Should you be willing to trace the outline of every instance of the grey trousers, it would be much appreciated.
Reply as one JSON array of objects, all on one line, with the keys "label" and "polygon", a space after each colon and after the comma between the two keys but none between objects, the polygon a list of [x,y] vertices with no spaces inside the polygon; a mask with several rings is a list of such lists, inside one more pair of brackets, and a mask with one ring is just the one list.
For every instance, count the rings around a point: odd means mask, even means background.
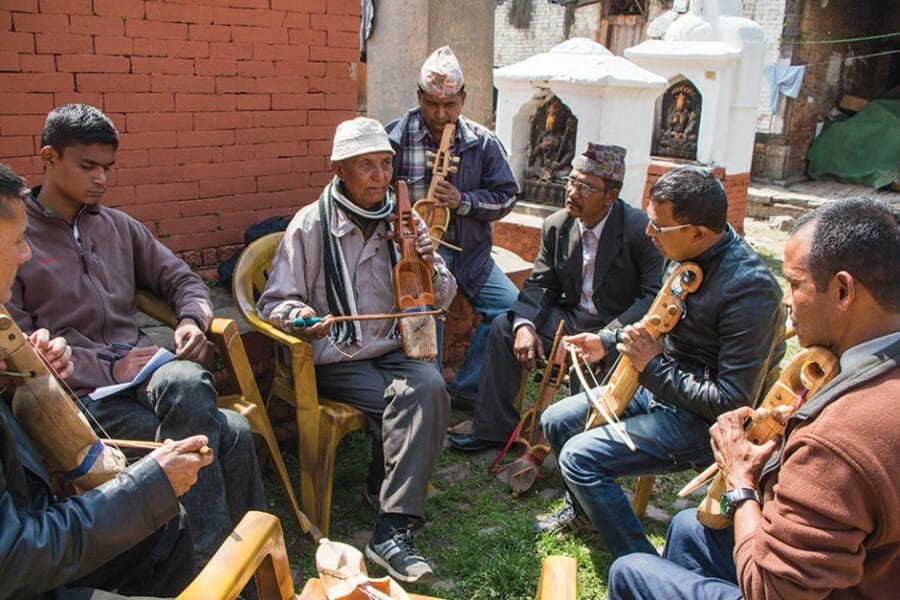
[{"label": "grey trousers", "polygon": [[[484,356],[485,362],[481,375],[473,411],[472,435],[477,439],[498,442],[506,442],[520,420],[520,416],[514,404],[522,374],[522,368],[512,352],[515,338],[512,328],[512,322],[509,318],[498,317],[493,320]],[[597,331],[605,325],[599,318],[581,310],[564,310],[560,307],[549,310],[549,315],[538,328],[537,332],[543,344],[545,356],[550,352],[555,334],[560,320],[565,320],[564,334],[569,335],[585,331]]]},{"label": "grey trousers", "polygon": [[318,391],[330,398],[354,406],[367,414],[372,432],[383,448],[385,477],[379,495],[381,512],[400,514],[423,518],[427,487],[434,464],[441,449],[449,420],[450,402],[444,381],[432,362],[407,359],[399,349],[376,358],[343,362],[316,366]]},{"label": "grey trousers", "polygon": [[194,362],[176,360],[162,366],[154,372],[146,385],[95,401],[83,399],[87,410],[105,433],[114,438],[163,441],[170,438],[176,440],[197,434],[206,434],[215,459],[212,464],[200,470],[197,483],[179,499],[187,513],[198,566],[205,565],[236,524],[248,510],[265,510],[265,498],[251,431],[247,420],[236,412],[219,410],[216,405],[217,396],[211,374]]}]

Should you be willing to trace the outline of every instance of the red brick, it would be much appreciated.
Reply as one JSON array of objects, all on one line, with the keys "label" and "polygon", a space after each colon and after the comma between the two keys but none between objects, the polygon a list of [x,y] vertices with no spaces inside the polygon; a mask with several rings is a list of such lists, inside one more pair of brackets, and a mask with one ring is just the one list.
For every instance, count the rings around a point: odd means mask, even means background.
[{"label": "red brick", "polygon": [[175,109],[175,101],[172,93],[122,93],[113,92],[105,94],[105,111],[119,111],[124,113],[141,112],[148,112],[171,111]]},{"label": "red brick", "polygon": [[308,113],[309,125],[320,125],[335,127],[344,120],[345,120],[344,115],[337,111],[327,110],[316,111],[311,109]]},{"label": "red brick", "polygon": [[325,100],[324,95],[320,94],[296,93],[290,94],[272,94],[272,110],[279,110],[306,109],[315,108],[325,108]]},{"label": "red brick", "polygon": [[355,29],[358,36],[359,24],[359,16],[335,16],[330,9],[327,15],[312,15],[310,18],[311,29],[329,32],[333,31],[350,32]]},{"label": "red brick", "polygon": [[192,40],[198,40],[222,42],[226,42],[230,40],[230,28],[226,26],[206,25],[191,24],[189,27],[188,37]]},{"label": "red brick", "polygon": [[222,148],[223,160],[225,162],[235,162],[243,165],[243,162],[252,159],[252,146],[246,145],[242,146],[227,146]]},{"label": "red brick", "polygon": [[360,3],[354,0],[328,0],[327,5],[327,10],[328,14],[343,15],[351,15],[358,18],[360,15]]},{"label": "red brick", "polygon": [[194,117],[191,113],[152,112],[147,113],[127,113],[125,131],[132,133],[145,132],[180,131],[192,129]]},{"label": "red brick", "polygon": [[285,76],[308,77],[322,77],[326,75],[326,63],[305,61],[282,60],[275,62],[275,75],[279,77]]},{"label": "red brick", "polygon": [[199,194],[200,198],[206,198],[216,196],[256,192],[256,177],[238,177],[227,180],[212,180],[208,181],[202,180],[199,181]]},{"label": "red brick", "polygon": [[291,29],[288,31],[289,43],[292,44],[306,44],[310,47],[323,46],[326,42],[326,35],[324,31],[319,31],[303,29]]},{"label": "red brick", "polygon": [[270,61],[238,60],[236,65],[238,76],[251,77],[270,77],[274,76],[274,64]]},{"label": "red brick", "polygon": [[[101,110],[105,110],[104,103],[104,96],[99,93],[86,93],[74,91],[66,91],[53,94],[54,106],[60,106],[65,104],[74,103],[86,104],[100,108]],[[107,114],[112,120],[115,115]]]},{"label": "red brick", "polygon": [[215,4],[220,4],[227,7],[244,8],[269,8],[269,0],[216,0]]},{"label": "red brick", "polygon": [[235,143],[239,146],[245,146],[260,143],[269,142],[273,140],[273,129],[268,127],[261,127],[255,124],[252,128],[237,130],[235,132]]},{"label": "red brick", "polygon": [[42,33],[65,33],[69,32],[69,20],[67,16],[63,14],[46,15],[44,14],[30,14],[14,12],[12,16],[15,30],[19,32]]},{"label": "red brick", "polygon": [[358,57],[358,50],[347,48],[332,48],[311,46],[310,51],[310,61],[336,61],[355,62]]},{"label": "red brick", "polygon": [[0,71],[6,71],[17,72],[22,70],[22,67],[19,53],[8,51],[0,51]]},{"label": "red brick", "polygon": [[253,110],[269,110],[271,107],[271,99],[269,95],[263,94],[241,94],[236,97],[237,102],[236,107],[238,111]]},{"label": "red brick", "polygon": [[37,153],[37,150],[34,136],[28,135],[20,136],[4,136],[2,139],[3,154],[4,160],[6,157],[21,156],[31,156]]},{"label": "red brick", "polygon": [[214,9],[214,18],[213,22],[216,24],[245,26],[245,25],[271,28],[276,28],[281,27],[285,17],[284,13],[280,11],[253,9],[229,8],[218,6]]},{"label": "red brick", "polygon": [[183,23],[170,23],[158,21],[149,21],[128,19],[125,23],[125,31],[126,35],[137,38],[149,38],[158,39],[163,38],[168,40],[175,39],[187,40],[188,25]]},{"label": "red brick", "polygon": [[258,177],[258,190],[261,192],[267,192],[283,190],[294,190],[300,187],[307,185],[309,178],[307,174],[293,173],[263,176]]},{"label": "red brick", "polygon": [[0,78],[0,90],[7,92],[54,92],[72,90],[74,83],[74,76],[69,73],[1,73]]},{"label": "red brick", "polygon": [[20,54],[21,64],[21,70],[24,72],[33,72],[50,73],[56,71],[55,57],[52,55]]},{"label": "red brick", "polygon": [[116,154],[116,163],[117,171],[134,168],[145,167],[150,166],[149,152],[145,149],[130,149],[126,150],[119,150]]},{"label": "red brick", "polygon": [[150,91],[150,78],[148,75],[126,74],[76,74],[76,90],[80,92],[106,92],[114,90],[117,92],[145,92]]},{"label": "red brick", "polygon": [[230,130],[224,131],[210,130],[212,131],[184,131],[176,133],[177,145],[181,147],[212,146],[217,146],[232,145],[234,142],[234,132]]},{"label": "red brick", "polygon": [[229,111],[223,112],[199,112],[194,115],[194,130],[211,130],[238,129],[247,126],[247,117],[235,111]]},{"label": "red brick", "polygon": [[265,144],[257,144],[252,147],[253,157],[254,159],[296,157],[298,152],[298,143],[291,141],[285,142]]},{"label": "red brick", "polygon": [[217,210],[219,210],[219,206],[216,200],[207,198],[199,198],[184,201],[179,204],[179,215],[183,217],[205,216],[214,217]]},{"label": "red brick", "polygon": [[175,93],[175,106],[177,111],[235,111],[235,99],[233,95],[198,94],[185,93]]},{"label": "red brick", "polygon": [[256,91],[263,93],[280,93],[299,94],[306,93],[308,83],[306,78],[293,76],[277,76],[273,78],[260,78],[256,79]]},{"label": "red brick", "polygon": [[54,109],[53,98],[53,94],[12,94],[0,92],[0,115],[15,115],[46,114]]},{"label": "red brick", "polygon": [[16,115],[3,115],[3,135],[39,135],[44,129],[44,121],[47,117],[46,113],[42,114]]},{"label": "red brick", "polygon": [[308,91],[310,94],[319,93],[323,93],[329,96],[329,102],[333,102],[332,94],[356,94],[357,82],[349,79],[329,78],[316,78],[310,80]]},{"label": "red brick", "polygon": [[306,111],[279,111],[273,110],[269,112],[253,113],[253,127],[271,127],[292,126],[305,125],[307,121]]},{"label": "red brick", "polygon": [[330,155],[332,144],[333,128],[325,128],[327,132],[327,137],[323,139],[321,138],[318,139],[312,138],[309,143],[309,155],[319,155],[326,156]]},{"label": "red brick", "polygon": [[204,41],[192,41],[170,40],[167,43],[167,55],[171,57],[182,58],[209,58],[209,43]]},{"label": "red brick", "polygon": [[133,40],[134,48],[134,54],[137,56],[166,56],[167,50],[166,40],[160,39],[152,39],[141,38]]},{"label": "red brick", "polygon": [[289,42],[288,30],[283,28],[255,27],[232,26],[232,39],[236,42],[267,42],[279,44],[285,44]]},{"label": "red brick", "polygon": [[21,176],[26,178],[29,184],[36,184],[42,177],[43,169],[43,165],[39,156],[35,155],[29,157],[25,156],[21,157],[14,157],[4,158],[3,162]]},{"label": "red brick", "polygon": [[214,163],[212,164],[192,164],[185,167],[184,174],[185,172],[184,180],[190,181],[230,180],[233,178],[244,174],[240,163]]},{"label": "red brick", "polygon": [[27,12],[34,13],[38,12],[38,4],[37,0],[4,0],[3,4],[5,9],[17,12]]},{"label": "red brick", "polygon": [[252,173],[258,176],[272,174],[290,172],[291,166],[291,158],[270,158],[268,159],[262,159],[248,160],[243,164],[245,173]]},{"label": "red brick", "polygon": [[[216,93],[234,93],[241,94],[254,93],[258,91],[258,84],[256,79],[252,78],[241,78],[232,76],[220,76],[216,78]],[[236,64],[231,60],[232,70],[231,75],[236,72]]]},{"label": "red brick", "polygon": [[304,128],[303,126],[290,127],[285,126],[273,128],[273,134],[272,141],[280,142],[285,141],[293,141],[297,146],[297,155],[304,156],[308,154],[308,147],[306,141],[300,141]]},{"label": "red brick", "polygon": [[213,22],[214,11],[213,7],[199,6],[196,4],[180,5],[169,2],[153,2],[147,4],[146,15],[147,20],[175,22],[194,24],[209,24]]},{"label": "red brick", "polygon": [[170,75],[150,75],[151,90],[155,92],[182,92],[215,93],[215,78],[210,76]]},{"label": "red brick", "polygon": [[284,60],[297,61],[308,61],[308,46],[301,45],[283,44],[255,43],[252,44],[254,60],[265,60],[280,61]]},{"label": "red brick", "polygon": [[134,186],[135,198],[135,202],[139,204],[152,201],[157,201],[163,199],[174,202],[179,200],[197,198],[197,186],[196,182],[181,182],[155,183]]},{"label": "red brick", "polygon": [[227,43],[212,42],[210,45],[210,58],[217,58],[250,59],[253,55],[253,44],[246,42],[225,42]]},{"label": "red brick", "polygon": [[70,17],[71,31],[73,33],[96,34],[101,32],[105,35],[113,35],[122,36],[125,32],[123,19],[113,16],[84,16],[74,15]]},{"label": "red brick", "polygon": [[310,14],[306,13],[288,13],[283,25],[285,27],[289,29],[304,29],[302,30],[310,29]]},{"label": "red brick", "polygon": [[118,56],[109,56],[89,54],[90,55],[74,55],[58,56],[56,59],[57,69],[61,72],[96,73],[129,73],[131,65],[129,58]]},{"label": "red brick", "polygon": [[62,33],[38,33],[35,37],[36,52],[40,54],[88,54],[93,52],[93,42],[90,35]]},{"label": "red brick", "polygon": [[145,14],[145,2],[142,0],[93,0],[93,8],[94,14],[102,16],[115,16],[125,19],[144,18]]},{"label": "red brick", "polygon": [[334,48],[349,48],[355,50],[359,48],[359,34],[350,32],[327,31],[327,46]]},{"label": "red brick", "polygon": [[134,57],[131,60],[133,74],[134,73],[167,74],[184,75],[190,75],[194,73],[194,61],[189,59],[156,58]]},{"label": "red brick", "polygon": [[[199,150],[195,147],[187,148],[165,149],[154,149],[150,151],[150,156],[151,164],[156,166],[171,165],[191,165],[195,163],[199,160],[205,160],[209,162],[223,162],[224,158],[224,154],[221,148],[208,148],[203,150]],[[191,180],[195,179],[189,169],[183,170],[183,176],[185,180]]]},{"label": "red brick", "polygon": [[96,54],[113,54],[130,55],[134,53],[134,39],[122,36],[94,36],[94,46]]},{"label": "red brick", "polygon": [[7,50],[30,53],[35,51],[34,33],[26,33],[15,31],[3,31],[0,37],[0,50]]},{"label": "red brick", "polygon": [[327,0],[304,0],[302,3],[295,0],[271,0],[271,8],[274,10],[280,10],[297,11],[311,13],[325,13]]},{"label": "red brick", "polygon": [[292,171],[309,173],[316,172],[323,172],[328,170],[328,163],[325,155],[320,155],[318,156],[308,156],[294,157],[292,160]]},{"label": "red brick", "polygon": [[[206,59],[204,60],[197,60],[195,64],[197,75],[228,76],[234,76],[236,73],[236,61],[232,59]],[[219,86],[219,82],[217,79],[217,90]]]},{"label": "red brick", "polygon": [[123,185],[136,185],[147,184],[155,182],[164,183],[182,181],[182,169],[179,167],[165,166],[167,167],[151,166],[140,168],[135,168],[120,170],[119,179],[119,183]]}]

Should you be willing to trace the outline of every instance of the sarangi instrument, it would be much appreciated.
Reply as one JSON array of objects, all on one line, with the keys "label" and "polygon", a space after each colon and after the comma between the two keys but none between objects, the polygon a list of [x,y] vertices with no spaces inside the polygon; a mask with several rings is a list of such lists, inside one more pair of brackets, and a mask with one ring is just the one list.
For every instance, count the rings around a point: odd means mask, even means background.
[{"label": "sarangi instrument", "polygon": [[426,152],[426,158],[431,161],[427,164],[432,167],[432,177],[426,198],[420,199],[414,203],[413,208],[425,222],[435,248],[439,245],[444,245],[458,251],[461,249],[443,241],[442,237],[448,228],[451,214],[449,206],[436,206],[438,201],[435,196],[437,185],[448,177],[450,173],[454,173],[458,170],[455,165],[459,163],[459,157],[451,156],[450,151],[455,131],[455,123],[447,123],[444,127],[439,148],[436,153]]},{"label": "sarangi instrument", "polygon": [[[784,432],[786,421],[807,401],[840,372],[839,358],[828,349],[818,346],[812,346],[802,351],[788,365],[749,420],[746,430],[747,439],[754,444],[763,444]],[[723,529],[732,523],[721,515],[720,506],[721,498],[725,490],[725,480],[714,463],[690,482],[678,493],[678,497],[685,497],[715,475],[706,495],[697,510],[697,519],[710,529]]]},{"label": "sarangi instrument", "polygon": [[[686,311],[686,296],[700,288],[703,278],[702,269],[694,262],[682,262],[675,269],[662,286],[650,308],[641,323],[655,340],[664,334],[673,330]],[[585,387],[585,392],[591,400],[592,407],[585,426],[585,430],[608,423],[618,424],[618,417],[625,409],[639,387],[638,379],[639,373],[627,358],[620,354],[611,373],[607,378],[596,397],[591,390]]]},{"label": "sarangi instrument", "polygon": [[45,364],[4,307],[0,307],[0,358],[6,361],[8,371],[12,373],[16,388],[12,402],[12,410],[17,420],[40,452],[50,470],[58,472],[73,485],[78,493],[94,488],[111,479],[126,467],[126,458],[118,449],[103,445],[85,418]]}]

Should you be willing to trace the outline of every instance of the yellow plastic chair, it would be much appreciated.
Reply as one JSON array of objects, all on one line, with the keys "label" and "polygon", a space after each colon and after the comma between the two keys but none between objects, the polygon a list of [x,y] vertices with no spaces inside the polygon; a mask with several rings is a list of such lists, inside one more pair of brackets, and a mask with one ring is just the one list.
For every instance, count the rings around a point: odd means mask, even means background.
[{"label": "yellow plastic chair", "polygon": [[329,531],[335,458],[337,445],[348,432],[367,428],[367,418],[363,412],[344,404],[318,396],[311,344],[271,326],[257,314],[256,300],[265,287],[274,254],[283,237],[283,232],[275,232],[253,241],[242,252],[235,267],[232,290],[235,304],[245,320],[255,329],[275,341],[274,376],[267,402],[274,396],[295,407],[298,432],[301,504],[303,510],[327,537]]},{"label": "yellow plastic chair", "polygon": [[[284,492],[289,501],[294,517],[303,533],[311,533],[315,538],[317,532],[311,532],[311,522],[300,509],[267,412],[254,377],[245,349],[236,325],[233,320],[224,318],[213,318],[207,336],[215,345],[226,366],[230,379],[238,393],[218,396],[217,403],[220,408],[234,410],[247,418],[253,432],[261,436],[264,440]],[[134,301],[135,310],[145,313],[167,326],[174,328],[176,324],[176,315],[172,307],[163,299],[144,290],[137,290]]]},{"label": "yellow plastic chair", "polygon": [[235,600],[254,574],[260,600],[291,600],[296,599],[281,526],[279,519],[271,514],[255,511],[249,511],[213,556],[205,567],[185,590],[177,596],[177,600]]}]

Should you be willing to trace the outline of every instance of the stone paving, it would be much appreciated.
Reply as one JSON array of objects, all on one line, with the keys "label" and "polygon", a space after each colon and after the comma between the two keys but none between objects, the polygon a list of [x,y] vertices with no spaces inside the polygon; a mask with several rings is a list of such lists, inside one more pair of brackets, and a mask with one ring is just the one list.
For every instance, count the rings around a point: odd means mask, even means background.
[{"label": "stone paving", "polygon": [[776,216],[796,216],[830,201],[864,195],[883,200],[900,209],[900,193],[884,190],[875,190],[869,187],[832,181],[820,181],[806,180],[783,186],[753,180],[748,191],[748,217],[757,218]]}]

